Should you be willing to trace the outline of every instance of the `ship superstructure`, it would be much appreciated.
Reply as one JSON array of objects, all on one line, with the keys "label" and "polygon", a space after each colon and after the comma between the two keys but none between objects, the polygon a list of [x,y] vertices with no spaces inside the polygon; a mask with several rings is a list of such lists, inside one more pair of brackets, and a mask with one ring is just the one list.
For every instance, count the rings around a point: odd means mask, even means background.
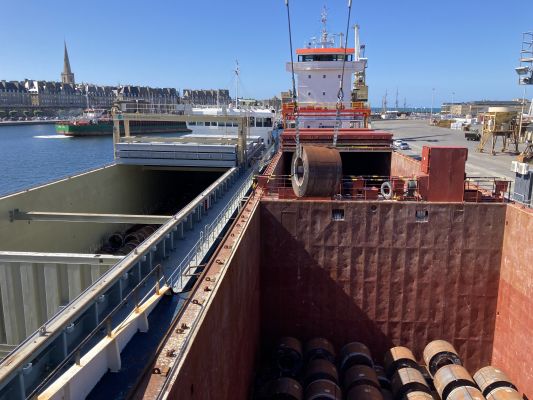
[{"label": "ship superstructure", "polygon": [[[345,47],[341,37],[340,44],[336,45],[334,37],[328,33],[326,25],[327,19],[327,14],[325,9],[322,14],[323,27],[319,40],[313,39],[308,42],[306,47],[296,50],[297,61],[286,63],[286,71],[295,73],[297,80],[297,111],[301,128],[333,128],[338,121],[341,128],[367,128],[370,111],[368,100],[368,88],[366,84],[366,77],[367,59],[363,57],[363,47],[359,42],[359,25],[354,26],[355,38],[355,47]],[[287,103],[282,107],[288,127],[295,127],[294,113],[295,103]]]}]

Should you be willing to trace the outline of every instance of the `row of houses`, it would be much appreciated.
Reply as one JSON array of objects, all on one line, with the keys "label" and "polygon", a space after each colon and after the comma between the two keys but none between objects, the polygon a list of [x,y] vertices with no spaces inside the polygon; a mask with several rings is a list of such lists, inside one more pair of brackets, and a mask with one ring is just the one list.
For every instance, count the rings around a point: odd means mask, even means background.
[{"label": "row of houses", "polygon": [[229,90],[225,89],[196,90],[190,89],[184,89],[182,93],[182,99],[183,103],[187,104],[202,105],[229,105],[232,101]]},{"label": "row of houses", "polygon": [[173,88],[155,88],[144,86],[123,85],[119,86],[105,86],[83,83],[79,84],[31,80],[27,79],[23,81],[0,81],[0,107],[15,107],[67,108],[102,107],[109,108],[116,100],[129,100],[142,99],[153,103],[176,104],[181,102],[179,91]]}]

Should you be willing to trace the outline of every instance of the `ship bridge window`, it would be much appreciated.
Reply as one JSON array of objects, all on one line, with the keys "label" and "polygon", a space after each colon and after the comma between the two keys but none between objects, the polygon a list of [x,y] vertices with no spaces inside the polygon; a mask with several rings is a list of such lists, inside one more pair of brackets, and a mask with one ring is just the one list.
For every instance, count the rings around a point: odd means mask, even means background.
[{"label": "ship bridge window", "polygon": [[204,126],[204,122],[200,121],[195,124],[198,126]]},{"label": "ship bridge window", "polygon": [[256,127],[263,127],[263,118],[257,118],[256,121]]},{"label": "ship bridge window", "polygon": [[254,117],[250,117],[249,120],[249,127],[254,127],[255,125],[255,119]]},{"label": "ship bridge window", "polygon": [[264,127],[271,127],[273,126],[272,119],[273,118],[265,118],[264,121]]},{"label": "ship bridge window", "polygon": [[317,54],[315,55],[300,55],[298,59],[299,62],[325,61],[343,61],[344,58],[347,61],[353,61],[353,55],[351,54],[343,55],[345,54]]},{"label": "ship bridge window", "polygon": [[[211,122],[205,122],[205,126],[212,126],[212,124]],[[213,124],[217,124],[215,123],[213,123]]]}]

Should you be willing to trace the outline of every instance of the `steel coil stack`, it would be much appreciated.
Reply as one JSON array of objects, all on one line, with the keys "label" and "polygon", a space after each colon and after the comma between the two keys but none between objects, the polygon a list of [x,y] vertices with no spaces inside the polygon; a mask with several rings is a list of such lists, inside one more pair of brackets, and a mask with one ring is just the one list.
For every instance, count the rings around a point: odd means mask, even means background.
[{"label": "steel coil stack", "polygon": [[420,365],[412,351],[408,347],[398,346],[390,349],[384,354],[383,366],[375,364],[369,348],[364,343],[352,342],[345,345],[336,356],[336,349],[330,341],[324,338],[311,338],[302,347],[302,342],[293,337],[283,337],[278,341],[273,350],[274,354],[270,377],[262,383],[267,382],[254,398],[258,400],[507,400],[523,400],[517,388],[503,371],[492,366],[481,368],[472,377],[464,366],[457,352],[451,343],[441,340],[432,341],[425,347],[422,355],[427,365]]},{"label": "steel coil stack", "polygon": [[155,232],[158,226],[148,225],[140,226],[138,225],[131,228],[125,232],[115,232],[110,235],[100,250],[100,253],[104,254],[127,255],[151,235]]}]

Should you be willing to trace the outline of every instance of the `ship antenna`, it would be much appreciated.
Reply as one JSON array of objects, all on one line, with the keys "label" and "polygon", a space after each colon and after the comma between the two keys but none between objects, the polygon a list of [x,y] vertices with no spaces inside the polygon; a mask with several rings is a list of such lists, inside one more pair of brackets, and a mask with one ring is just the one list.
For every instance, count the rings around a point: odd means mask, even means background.
[{"label": "ship antenna", "polygon": [[240,73],[240,69],[238,60],[236,60],[236,67],[234,71],[236,79],[236,107],[238,110],[239,106],[238,98],[239,94],[239,85]]},{"label": "ship antenna", "polygon": [[[340,80],[340,85],[338,93],[337,107],[336,116],[336,121],[333,138],[333,146],[336,147],[339,128],[340,128],[340,113],[342,106],[343,98],[344,100],[343,86],[345,67],[346,60],[347,56],[347,49],[349,32],[351,15],[352,4],[352,0],[348,0],[348,17],[346,31],[344,50],[344,54],[342,68],[342,72]],[[357,51],[357,49],[354,50]]]},{"label": "ship antenna", "polygon": [[295,78],[294,67],[293,52],[292,35],[291,26],[290,11],[289,0],[285,0],[287,10],[288,26],[289,39],[290,49],[291,69],[292,77],[292,97],[294,110],[295,122],[295,133],[296,155],[299,156],[301,155],[301,150],[299,136],[299,123],[298,108],[297,99]]}]

